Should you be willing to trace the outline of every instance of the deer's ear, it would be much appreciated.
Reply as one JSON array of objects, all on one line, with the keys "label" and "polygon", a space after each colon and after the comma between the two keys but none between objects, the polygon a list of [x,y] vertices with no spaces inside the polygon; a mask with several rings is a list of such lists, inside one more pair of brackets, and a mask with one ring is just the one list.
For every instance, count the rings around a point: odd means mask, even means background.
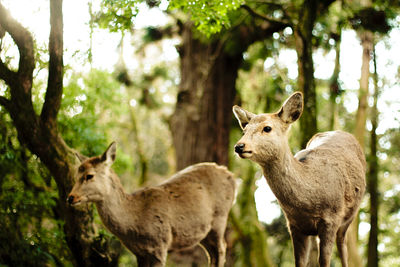
[{"label": "deer's ear", "polygon": [[255,114],[252,113],[236,105],[234,106],[233,107],[233,112],[239,123],[239,124],[243,130],[245,127],[255,115]]},{"label": "deer's ear", "polygon": [[73,153],[75,154],[75,155],[82,164],[87,158],[87,157],[78,152]]},{"label": "deer's ear", "polygon": [[286,100],[277,114],[285,123],[292,123],[296,121],[301,115],[303,110],[303,94],[300,92],[296,92],[293,94]]},{"label": "deer's ear", "polygon": [[104,162],[110,165],[115,161],[116,155],[116,142],[112,142],[103,154],[102,153],[101,160]]}]

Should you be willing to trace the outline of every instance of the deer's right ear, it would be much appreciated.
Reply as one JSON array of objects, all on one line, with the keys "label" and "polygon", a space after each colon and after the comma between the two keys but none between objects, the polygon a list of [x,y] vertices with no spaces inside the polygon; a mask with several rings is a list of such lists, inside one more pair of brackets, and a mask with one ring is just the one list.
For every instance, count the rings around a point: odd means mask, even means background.
[{"label": "deer's right ear", "polygon": [[303,94],[299,92],[296,92],[290,96],[283,104],[281,108],[278,112],[278,116],[286,123],[292,123],[296,121],[300,117],[303,112]]},{"label": "deer's right ear", "polygon": [[245,127],[255,115],[255,114],[252,113],[236,105],[234,106],[233,107],[233,112],[239,123],[239,124],[243,130]]},{"label": "deer's right ear", "polygon": [[116,142],[112,142],[103,154],[102,153],[101,159],[104,163],[105,162],[110,165],[115,161],[116,155]]}]

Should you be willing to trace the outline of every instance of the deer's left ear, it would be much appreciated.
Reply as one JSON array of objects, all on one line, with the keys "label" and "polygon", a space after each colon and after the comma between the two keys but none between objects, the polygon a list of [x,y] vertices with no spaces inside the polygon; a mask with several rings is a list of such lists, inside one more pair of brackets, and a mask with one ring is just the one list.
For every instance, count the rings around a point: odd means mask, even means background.
[{"label": "deer's left ear", "polygon": [[116,142],[112,142],[103,154],[102,153],[101,159],[104,163],[105,162],[110,165],[115,161],[116,155]]},{"label": "deer's left ear", "polygon": [[233,107],[233,112],[238,121],[241,128],[244,129],[245,127],[255,115],[255,114],[252,113],[236,105],[234,106]]},{"label": "deer's left ear", "polygon": [[303,110],[303,94],[300,92],[296,92],[293,94],[286,100],[277,114],[285,123],[292,123],[296,121],[301,115]]},{"label": "deer's left ear", "polygon": [[76,157],[80,162],[81,163],[83,163],[87,158],[87,157],[76,151],[74,153]]}]

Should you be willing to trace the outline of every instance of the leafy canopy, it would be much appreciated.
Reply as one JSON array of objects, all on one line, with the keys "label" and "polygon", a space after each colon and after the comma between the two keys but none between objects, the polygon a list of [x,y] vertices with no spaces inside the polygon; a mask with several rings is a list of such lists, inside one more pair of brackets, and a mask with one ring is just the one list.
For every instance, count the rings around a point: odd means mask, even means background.
[{"label": "leafy canopy", "polygon": [[[220,0],[216,1],[198,0],[189,1],[181,0],[170,0],[168,3],[168,10],[180,10],[190,15],[191,19],[199,31],[208,36],[216,33],[222,30],[223,27],[230,28],[229,12],[238,8],[246,1],[242,0]],[[137,15],[140,3],[145,2],[140,0],[102,0],[100,10],[95,16],[94,20],[100,27],[109,29],[109,30],[114,32],[120,30],[132,30],[134,23],[133,18]],[[146,3],[151,7],[161,4],[160,1],[155,1],[147,0]]]},{"label": "leafy canopy", "polygon": [[241,0],[232,1],[228,0],[211,1],[203,0],[190,1],[180,0],[176,0],[174,1],[170,1],[169,8],[174,9],[180,9],[187,13],[191,14],[191,19],[199,31],[209,36],[218,32],[221,31],[222,27],[230,27],[230,21],[228,15],[229,11],[236,10],[239,6],[245,2]]}]

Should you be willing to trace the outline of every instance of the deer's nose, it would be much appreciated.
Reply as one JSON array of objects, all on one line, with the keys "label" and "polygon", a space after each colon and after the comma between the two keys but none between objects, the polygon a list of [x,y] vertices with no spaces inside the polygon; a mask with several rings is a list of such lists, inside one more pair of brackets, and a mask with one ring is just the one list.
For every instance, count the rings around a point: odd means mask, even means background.
[{"label": "deer's nose", "polygon": [[73,195],[69,195],[71,196],[68,196],[67,201],[70,205],[72,204],[74,200],[74,196]]},{"label": "deer's nose", "polygon": [[245,145],[244,143],[238,143],[240,144],[236,144],[234,148],[235,152],[241,154],[239,153],[243,153]]}]

